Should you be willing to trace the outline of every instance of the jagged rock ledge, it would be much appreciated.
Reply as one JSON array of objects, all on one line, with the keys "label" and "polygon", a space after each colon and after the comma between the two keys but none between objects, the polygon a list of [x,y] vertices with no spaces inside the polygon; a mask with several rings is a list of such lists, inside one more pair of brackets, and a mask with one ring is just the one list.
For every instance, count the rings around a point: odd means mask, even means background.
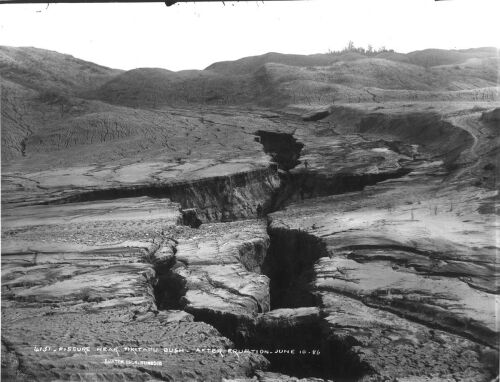
[{"label": "jagged rock ledge", "polygon": [[259,169],[231,174],[226,176],[217,176],[188,181],[161,183],[152,183],[125,185],[114,188],[102,188],[90,190],[79,190],[72,195],[47,201],[39,204],[61,204],[90,201],[109,200],[134,197],[147,196],[157,198],[166,198],[181,205],[182,209],[196,209],[194,220],[198,219],[203,222],[220,221],[230,221],[240,219],[255,218],[263,215],[263,211],[267,210],[271,197],[281,184],[276,165],[271,164],[268,168]]}]

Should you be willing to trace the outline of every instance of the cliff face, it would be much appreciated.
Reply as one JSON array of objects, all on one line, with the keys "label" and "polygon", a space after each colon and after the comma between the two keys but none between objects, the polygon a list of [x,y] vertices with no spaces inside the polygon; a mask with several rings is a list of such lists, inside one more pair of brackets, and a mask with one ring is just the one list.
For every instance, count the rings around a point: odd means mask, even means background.
[{"label": "cliff face", "polygon": [[164,184],[139,184],[127,185],[117,188],[103,188],[90,191],[81,190],[73,195],[59,199],[54,199],[43,203],[52,204],[60,204],[86,201],[107,200],[131,197],[146,196],[158,198],[167,198],[180,204],[181,208],[191,210],[191,219],[197,219],[203,222],[228,221],[250,218],[256,218],[263,215],[268,208],[274,193],[279,189],[281,182],[277,172],[276,166],[272,165],[267,168],[250,171],[183,182],[175,182]]},{"label": "cliff face", "polygon": [[219,177],[167,188],[165,195],[169,199],[180,203],[183,208],[195,208],[201,221],[206,222],[229,221],[241,219],[256,218],[263,216],[268,207],[275,192],[279,189],[281,181],[274,166],[265,169],[230,175],[226,177]]}]

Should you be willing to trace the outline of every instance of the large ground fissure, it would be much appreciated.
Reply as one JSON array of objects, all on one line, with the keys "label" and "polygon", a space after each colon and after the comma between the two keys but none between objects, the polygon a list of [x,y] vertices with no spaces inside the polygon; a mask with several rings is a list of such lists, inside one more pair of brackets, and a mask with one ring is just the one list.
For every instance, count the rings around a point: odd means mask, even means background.
[{"label": "large ground fissure", "polygon": [[[260,272],[269,277],[270,311],[252,315],[243,315],[209,308],[198,309],[185,304],[186,282],[175,270],[177,266],[186,266],[173,257],[167,265],[157,269],[158,281],[155,288],[158,309],[182,309],[194,316],[195,321],[202,321],[213,326],[222,334],[230,339],[238,350],[252,349],[262,351],[270,363],[269,370],[296,377],[315,377],[342,380],[355,380],[371,371],[370,367],[359,359],[354,353],[349,339],[332,335],[322,317],[320,298],[314,292],[312,285],[314,278],[314,264],[318,259],[329,255],[326,245],[321,239],[297,229],[274,228],[268,218],[268,234],[271,241]],[[377,176],[358,176],[354,179],[340,177],[324,180],[311,173],[293,175],[289,172],[298,164],[303,145],[290,134],[258,131],[257,135],[265,150],[274,160],[279,170],[282,185],[270,194],[270,201],[259,215],[266,215],[281,208],[287,201],[300,195],[308,197],[359,190],[366,186],[386,179],[405,175],[408,171],[402,170],[394,174]]]}]

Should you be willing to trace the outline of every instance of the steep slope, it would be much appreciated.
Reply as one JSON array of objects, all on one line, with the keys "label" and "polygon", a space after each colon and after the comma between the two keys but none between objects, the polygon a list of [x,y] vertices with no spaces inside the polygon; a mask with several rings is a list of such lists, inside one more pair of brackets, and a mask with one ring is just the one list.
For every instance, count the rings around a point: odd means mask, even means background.
[{"label": "steep slope", "polygon": [[84,92],[96,88],[122,71],[108,68],[59,53],[35,48],[0,47],[1,110],[2,126],[2,161],[8,161],[25,155],[26,139],[35,132],[64,119],[69,115],[81,114],[86,110],[85,102],[75,97]]},{"label": "steep slope", "polygon": [[72,56],[42,49],[27,47],[18,48],[2,46],[0,50],[0,76],[24,86],[30,88],[44,92],[48,90],[61,91],[66,93],[75,94],[81,91],[96,88],[122,71],[113,69],[78,59]]},{"label": "steep slope", "polygon": [[1,117],[2,139],[2,161],[10,161],[26,155],[26,140],[37,131],[44,131],[50,126],[61,121],[86,112],[89,108],[89,103],[81,99],[53,90],[41,92],[5,78],[1,78]]}]

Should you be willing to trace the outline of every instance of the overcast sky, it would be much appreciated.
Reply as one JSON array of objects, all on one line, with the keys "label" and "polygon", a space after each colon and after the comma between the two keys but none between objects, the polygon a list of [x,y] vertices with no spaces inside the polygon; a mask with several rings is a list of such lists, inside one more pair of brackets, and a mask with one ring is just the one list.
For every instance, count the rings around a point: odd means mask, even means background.
[{"label": "overcast sky", "polygon": [[70,54],[80,58],[115,68],[160,67],[173,70],[190,69],[201,69],[216,61],[228,60],[270,52],[309,54],[341,49],[350,39],[357,45],[379,47],[383,46],[402,52],[431,48],[464,48],[486,46],[500,47],[499,17],[500,0],[454,0],[437,2],[433,0],[312,0],[303,1],[250,2],[183,3],[168,7],[161,3],[135,4],[58,4],[0,5],[0,45],[19,46],[33,46]]}]

